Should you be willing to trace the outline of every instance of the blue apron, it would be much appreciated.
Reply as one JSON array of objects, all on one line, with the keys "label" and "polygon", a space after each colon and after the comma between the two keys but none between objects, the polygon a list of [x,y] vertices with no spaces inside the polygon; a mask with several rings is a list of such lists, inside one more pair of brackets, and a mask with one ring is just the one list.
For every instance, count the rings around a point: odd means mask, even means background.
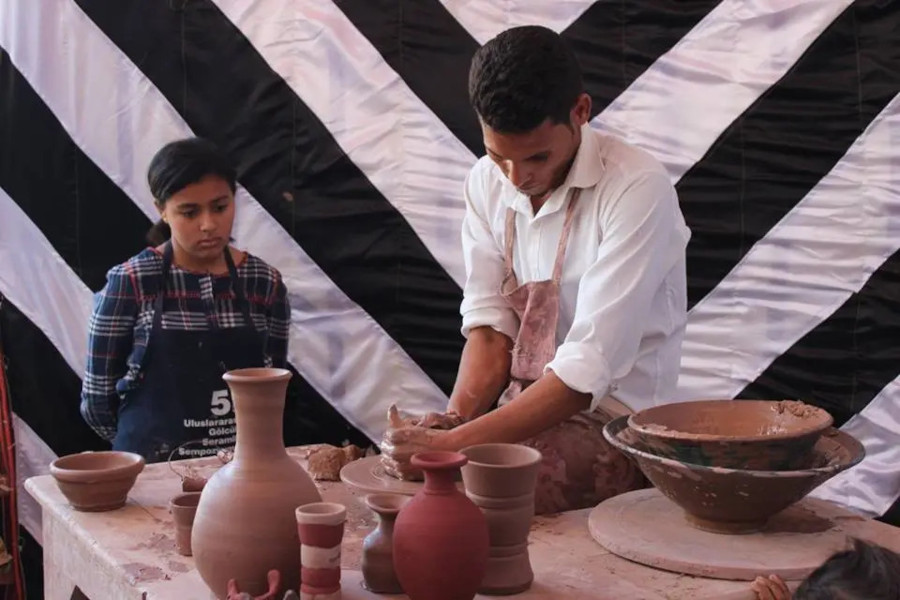
[{"label": "blue apron", "polygon": [[[148,463],[167,460],[173,450],[179,449],[173,460],[215,454],[219,449],[232,447],[235,442],[235,418],[229,390],[221,377],[226,370],[264,366],[265,335],[257,331],[253,324],[246,295],[240,282],[230,251],[226,247],[225,256],[236,306],[240,308],[244,323],[235,328],[219,328],[215,317],[210,319],[211,329],[203,331],[162,329],[163,302],[173,255],[171,243],[167,243],[164,251],[160,288],[154,304],[154,316],[140,377],[140,386],[126,395],[119,407],[117,432],[112,449],[135,452],[143,456]],[[178,448],[187,442],[193,442],[184,448]]]}]

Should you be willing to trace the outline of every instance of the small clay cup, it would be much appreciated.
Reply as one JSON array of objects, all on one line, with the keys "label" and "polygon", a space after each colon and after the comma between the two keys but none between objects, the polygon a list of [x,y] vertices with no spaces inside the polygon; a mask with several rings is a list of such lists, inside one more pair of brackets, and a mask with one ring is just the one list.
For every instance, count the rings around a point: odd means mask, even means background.
[{"label": "small clay cup", "polygon": [[339,600],[341,596],[341,548],[347,512],[345,505],[328,502],[314,502],[297,507],[295,512],[299,537],[301,545],[301,576],[300,597],[318,600]]},{"label": "small clay cup", "polygon": [[631,415],[628,419],[628,425],[641,444],[654,454],[675,460],[699,465],[741,469],[766,470],[796,470],[810,467],[813,459],[812,450],[820,436],[833,424],[833,418],[824,410],[798,401],[732,400],[703,400],[655,406]]},{"label": "small clay cup", "polygon": [[169,507],[175,523],[176,531],[175,541],[178,553],[185,556],[191,556],[191,532],[195,515],[201,494],[200,492],[191,492],[176,495],[170,500]]},{"label": "small clay cup", "polygon": [[61,491],[75,510],[90,512],[99,512],[117,509],[125,505],[128,493],[133,486],[139,473],[144,469],[145,461],[143,457],[134,453],[118,451],[99,451],[67,455],[54,460],[50,465],[50,472],[55,479]]}]

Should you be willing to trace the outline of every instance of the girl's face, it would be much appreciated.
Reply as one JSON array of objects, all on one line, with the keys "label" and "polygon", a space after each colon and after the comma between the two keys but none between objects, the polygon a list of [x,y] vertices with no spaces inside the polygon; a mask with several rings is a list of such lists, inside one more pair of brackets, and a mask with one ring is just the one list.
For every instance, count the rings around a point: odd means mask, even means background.
[{"label": "girl's face", "polygon": [[217,261],[223,254],[230,241],[235,212],[234,205],[234,195],[228,183],[219,176],[209,175],[197,182],[187,186],[170,197],[159,209],[163,220],[167,222],[171,228],[173,244],[182,251],[189,262],[200,265]]}]

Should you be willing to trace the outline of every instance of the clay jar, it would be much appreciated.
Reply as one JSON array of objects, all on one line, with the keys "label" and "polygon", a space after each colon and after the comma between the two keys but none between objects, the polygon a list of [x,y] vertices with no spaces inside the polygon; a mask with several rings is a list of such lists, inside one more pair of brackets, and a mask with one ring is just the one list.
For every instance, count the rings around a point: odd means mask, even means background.
[{"label": "clay jar", "polygon": [[186,556],[192,556],[191,539],[191,532],[201,493],[197,492],[191,492],[177,495],[170,500],[169,506],[175,525],[175,535],[176,549],[179,554]]},{"label": "clay jar", "polygon": [[538,450],[523,445],[498,443],[472,446],[460,451],[470,459],[461,469],[467,496],[479,507],[486,517],[490,534],[490,549],[485,576],[478,591],[483,594],[494,595],[515,594],[526,590],[530,587],[534,577],[529,558],[527,544],[534,511],[534,495],[541,455]]},{"label": "clay jar", "polygon": [[378,523],[376,527],[363,541],[362,564],[361,568],[366,589],[378,594],[401,594],[402,589],[396,575],[393,556],[393,535],[395,519],[401,508],[410,498],[397,494],[370,494],[365,497],[365,504],[377,515]]},{"label": "clay jar", "polygon": [[311,478],[299,464],[289,457],[283,443],[283,416],[286,388],[292,373],[286,369],[252,368],[230,371],[223,376],[231,391],[236,417],[236,443],[233,460],[219,469],[208,481],[202,492],[192,531],[192,550],[199,573],[218,598],[226,598],[228,580],[235,579],[239,589],[254,596],[263,594],[268,588],[267,573],[274,568],[282,574],[284,586],[289,589],[299,589],[300,544],[294,510],[300,505],[320,501],[321,497]]},{"label": "clay jar", "polygon": [[411,600],[472,600],[480,585],[485,571],[489,542],[487,521],[481,511],[462,493],[457,489],[455,481],[460,469],[468,460],[466,456],[457,452],[430,451],[414,455],[411,460],[413,466],[424,471],[425,483],[421,490],[401,508],[395,523],[393,548],[395,570],[402,588]]}]

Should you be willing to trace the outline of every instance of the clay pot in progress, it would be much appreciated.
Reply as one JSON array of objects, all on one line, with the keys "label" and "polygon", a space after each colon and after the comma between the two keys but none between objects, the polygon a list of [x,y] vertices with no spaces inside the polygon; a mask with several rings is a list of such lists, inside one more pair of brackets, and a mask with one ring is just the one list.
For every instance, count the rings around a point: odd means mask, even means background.
[{"label": "clay pot in progress", "polygon": [[302,600],[341,600],[341,546],[346,518],[346,509],[342,504],[323,502],[317,502],[298,507],[295,512],[297,526],[301,543],[301,584],[300,591]]},{"label": "clay pot in progress", "polygon": [[790,471],[768,470],[742,470],[691,464],[656,455],[630,435],[631,431],[627,426],[627,417],[622,416],[604,426],[604,437],[622,452],[636,460],[643,473],[663,494],[682,508],[688,521],[697,528],[718,533],[748,533],[759,531],[771,517],[804,497],[816,487],[841,472],[859,463],[865,455],[865,449],[854,437],[833,428],[820,438],[813,450],[813,468]]},{"label": "clay pot in progress", "polygon": [[534,513],[534,495],[541,455],[538,450],[523,445],[498,443],[472,446],[460,451],[468,457],[468,462],[461,470],[467,496],[479,507],[486,518],[489,527],[490,547],[485,576],[478,590],[481,594],[496,595],[516,594],[528,590],[534,578],[528,554],[528,536]]},{"label": "clay pot in progress", "polygon": [[416,454],[412,458],[412,465],[424,471],[425,483],[421,490],[401,508],[395,523],[394,536],[394,563],[397,576],[402,588],[411,600],[472,600],[482,582],[488,556],[489,538],[487,522],[480,509],[456,488],[455,480],[461,468],[468,460],[465,455],[455,452],[433,451]]},{"label": "clay pot in progress", "polygon": [[366,589],[372,592],[382,594],[401,594],[402,589],[396,575],[393,556],[393,535],[395,519],[403,505],[408,501],[409,497],[397,494],[370,494],[365,497],[365,504],[377,515],[378,523],[376,527],[363,541],[362,564],[361,568]]},{"label": "clay pot in progress", "polygon": [[145,461],[143,457],[134,453],[119,451],[98,451],[68,455],[54,460],[50,465],[50,471],[61,491],[73,508],[80,511],[93,512],[113,510],[124,506],[128,493],[133,486],[139,473],[144,469]]},{"label": "clay pot in progress", "polygon": [[286,389],[291,373],[286,369],[252,368],[230,371],[223,376],[231,391],[236,417],[236,443],[233,460],[223,466],[210,477],[202,492],[192,531],[192,550],[198,572],[219,599],[226,597],[228,581],[234,578],[239,589],[254,596],[264,594],[268,588],[267,573],[273,569],[279,571],[286,589],[299,588],[300,543],[296,527],[295,508],[321,499],[318,489],[304,469],[288,455],[283,444],[282,422]]},{"label": "clay pot in progress", "polygon": [[178,553],[185,556],[191,556],[191,532],[201,493],[197,492],[191,492],[177,495],[170,500],[169,508],[174,520],[176,531],[175,540]]},{"label": "clay pot in progress", "polygon": [[705,400],[656,406],[629,416],[628,424],[640,441],[655,454],[676,460],[701,465],[739,469],[780,470],[802,469],[811,466],[812,456],[811,451],[821,434],[832,425],[833,419],[825,410],[796,401],[715,400]]}]

